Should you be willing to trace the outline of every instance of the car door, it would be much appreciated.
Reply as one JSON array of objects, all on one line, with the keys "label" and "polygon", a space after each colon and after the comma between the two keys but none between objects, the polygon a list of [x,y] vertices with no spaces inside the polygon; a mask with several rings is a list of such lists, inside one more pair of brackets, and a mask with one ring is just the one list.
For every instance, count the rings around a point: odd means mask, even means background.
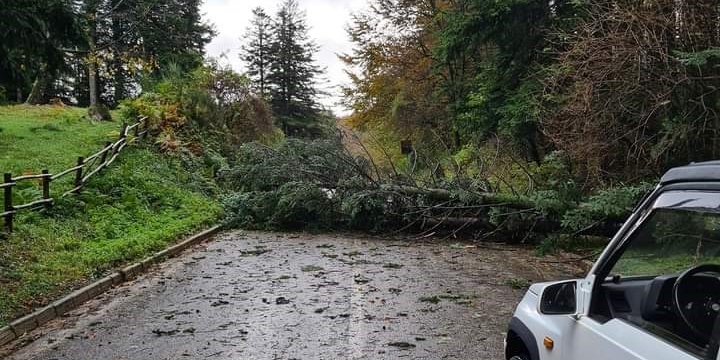
[{"label": "car door", "polygon": [[587,316],[580,316],[577,320],[571,318],[567,325],[567,330],[562,341],[566,343],[563,359],[612,360],[697,360],[701,358],[690,354],[646,331],[621,319],[613,319],[605,323],[601,323]]},{"label": "car door", "polygon": [[576,288],[574,309],[556,311],[545,309],[544,304],[551,304],[552,300],[547,302],[544,297],[548,295],[556,300],[558,296],[551,291],[562,287],[563,282],[544,289],[539,311],[545,316],[544,324],[537,328],[536,337],[540,351],[540,360],[573,360],[577,359],[590,360],[704,360],[685,351],[647,331],[621,319],[613,319],[603,323],[588,316],[588,312],[594,279],[592,275],[586,279],[574,282],[566,282]]}]

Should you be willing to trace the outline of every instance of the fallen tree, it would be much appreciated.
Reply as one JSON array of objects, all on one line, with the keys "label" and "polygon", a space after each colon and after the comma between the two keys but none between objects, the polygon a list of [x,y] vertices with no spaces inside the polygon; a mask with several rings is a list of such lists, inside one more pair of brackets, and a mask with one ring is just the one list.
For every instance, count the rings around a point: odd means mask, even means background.
[{"label": "fallen tree", "polygon": [[414,232],[419,236],[442,234],[470,236],[480,239],[514,242],[534,242],[552,234],[612,236],[638,200],[649,187],[645,184],[608,189],[591,196],[580,198],[569,198],[556,190],[535,191],[522,194],[484,191],[469,185],[463,178],[443,182],[444,187],[423,186],[426,182],[395,172],[385,177],[371,158],[350,153],[339,139],[312,141],[290,139],[274,148],[258,144],[246,144],[241,147],[240,156],[234,167],[222,173],[225,184],[237,192],[225,198],[228,225],[248,228],[277,229],[317,228],[380,231]]}]

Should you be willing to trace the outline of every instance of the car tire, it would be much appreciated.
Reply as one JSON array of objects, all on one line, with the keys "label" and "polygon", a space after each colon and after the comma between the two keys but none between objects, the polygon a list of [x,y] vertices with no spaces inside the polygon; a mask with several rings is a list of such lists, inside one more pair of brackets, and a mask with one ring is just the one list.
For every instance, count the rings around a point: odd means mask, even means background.
[{"label": "car tire", "polygon": [[529,356],[528,356],[524,354],[518,354],[520,355],[515,355],[510,358],[510,360],[530,360]]}]

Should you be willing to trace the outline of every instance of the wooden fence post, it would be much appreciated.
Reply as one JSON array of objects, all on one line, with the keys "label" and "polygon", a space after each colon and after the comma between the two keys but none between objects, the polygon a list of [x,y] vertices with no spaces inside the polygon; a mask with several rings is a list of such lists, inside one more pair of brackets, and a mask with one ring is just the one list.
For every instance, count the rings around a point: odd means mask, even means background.
[{"label": "wooden fence post", "polygon": [[[11,213],[13,210],[12,186],[7,186],[4,190],[4,212],[9,212],[5,216],[4,221],[5,229],[8,234],[13,232],[13,214]],[[8,173],[4,173],[4,183],[7,184],[12,183],[12,174]]]},{"label": "wooden fence post", "polygon": [[99,167],[103,168],[107,165],[106,164],[108,153],[113,149],[109,147],[112,145],[112,142],[106,142],[105,147],[107,150],[104,151],[101,156]]},{"label": "wooden fence post", "polygon": [[127,127],[128,127],[126,123],[123,123],[121,129],[119,139],[123,139],[126,138],[126,133]]},{"label": "wooden fence post", "polygon": [[76,170],[75,185],[76,189],[75,189],[74,193],[79,193],[82,186],[83,181],[82,180],[84,160],[84,157],[78,157],[77,163],[78,169]]},{"label": "wooden fence post", "polygon": [[133,129],[134,137],[137,139],[139,135],[141,123],[139,124],[137,124]]},{"label": "wooden fence post", "polygon": [[148,136],[149,128],[149,118],[146,117],[142,122],[143,122],[143,137],[145,140]]},{"label": "wooden fence post", "polygon": [[[42,183],[43,199],[47,200],[51,199],[50,194],[50,180],[51,182],[50,174],[48,169],[44,169],[43,168],[42,173],[44,175],[42,179]],[[52,205],[52,203],[48,201],[45,205],[46,208],[50,208]]]}]

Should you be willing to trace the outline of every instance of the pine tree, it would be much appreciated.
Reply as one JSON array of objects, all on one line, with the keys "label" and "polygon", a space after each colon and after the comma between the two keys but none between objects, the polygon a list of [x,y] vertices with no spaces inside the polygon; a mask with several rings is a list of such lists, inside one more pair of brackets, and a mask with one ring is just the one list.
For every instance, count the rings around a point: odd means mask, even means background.
[{"label": "pine tree", "polygon": [[314,62],[313,55],[318,49],[317,45],[309,39],[305,13],[299,10],[297,0],[286,0],[281,6],[273,22],[272,35],[272,40],[270,44],[271,57],[270,68],[266,81],[271,97],[271,105],[275,115],[286,134],[291,135],[297,134],[312,135],[315,131],[318,114],[317,105],[315,99],[318,92],[315,86],[317,76],[322,72]]},{"label": "pine tree", "polygon": [[253,20],[247,30],[245,37],[248,41],[243,45],[240,57],[246,64],[247,68],[247,74],[252,80],[257,91],[265,98],[266,92],[266,78],[269,70],[271,58],[271,51],[270,47],[272,26],[272,21],[263,8],[259,7],[253,9]]}]

